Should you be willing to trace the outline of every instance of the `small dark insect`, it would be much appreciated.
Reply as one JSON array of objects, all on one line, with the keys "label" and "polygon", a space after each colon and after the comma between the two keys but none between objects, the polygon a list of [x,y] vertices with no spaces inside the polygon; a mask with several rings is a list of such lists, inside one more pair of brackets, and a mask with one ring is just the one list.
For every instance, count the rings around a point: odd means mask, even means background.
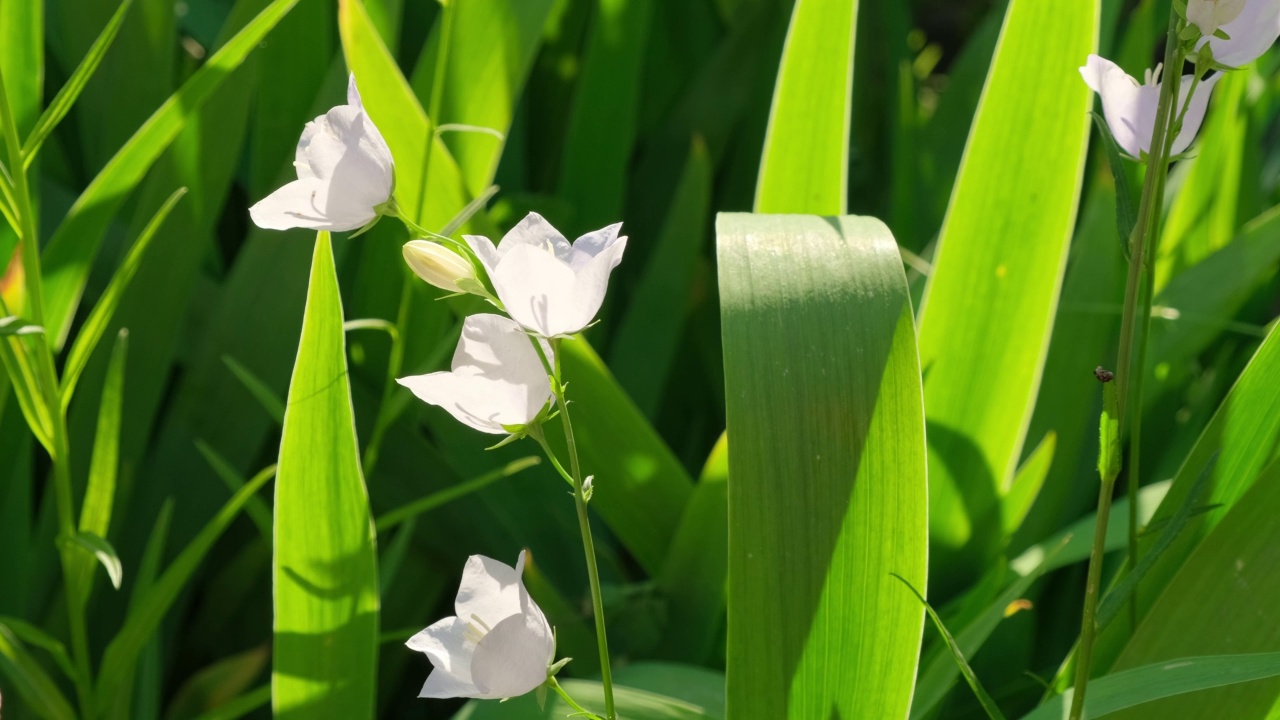
[{"label": "small dark insect", "polygon": [[1094,370],[1094,374],[1098,381],[1105,384],[1112,381],[1115,376],[1113,372],[1106,370],[1103,366],[1099,366]]}]

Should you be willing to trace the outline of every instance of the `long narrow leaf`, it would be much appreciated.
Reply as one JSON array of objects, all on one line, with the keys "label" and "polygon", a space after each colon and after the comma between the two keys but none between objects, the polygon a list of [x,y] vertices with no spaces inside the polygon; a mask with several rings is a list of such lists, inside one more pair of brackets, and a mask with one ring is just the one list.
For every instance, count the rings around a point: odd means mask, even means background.
[{"label": "long narrow leaf", "polygon": [[27,652],[10,628],[0,623],[0,674],[8,678],[12,686],[36,715],[47,720],[74,720],[77,716],[57,685]]},{"label": "long narrow leaf", "polygon": [[165,102],[112,158],[75,202],[44,250],[45,294],[48,330],[59,348],[63,344],[106,227],[122,203],[202,104],[294,6],[299,0],[273,0],[259,15],[220,49]]},{"label": "long narrow leaf", "polygon": [[44,142],[70,110],[111,46],[134,0],[121,0],[119,5],[81,62],[45,110],[23,144],[22,152],[25,169],[31,165]]},{"label": "long narrow leaf", "polygon": [[1011,0],[939,241],[919,323],[921,361],[927,376],[925,388],[929,427],[931,578],[944,596],[972,578],[1001,545],[998,498],[1005,493],[1013,476],[1036,397],[1075,218],[1088,139],[1090,93],[1076,70],[1097,44],[1098,0]]},{"label": "long narrow leaf", "polygon": [[70,349],[63,375],[61,396],[64,410],[69,405],[80,376],[112,319],[123,295],[134,277],[151,242],[175,205],[187,192],[186,188],[180,188],[171,195],[157,211],[139,237],[114,275],[98,302],[90,312]]},{"label": "long narrow leaf", "polygon": [[912,311],[898,248],[884,225],[871,219],[721,214],[717,225],[729,439],[729,610],[727,688],[729,714],[764,718],[903,717],[910,705],[924,614],[888,573],[894,572],[923,588],[926,562],[926,488],[923,408]]},{"label": "long narrow leaf", "polygon": [[347,370],[342,306],[328,232],[317,236],[300,343],[290,387],[281,442],[275,504],[274,591],[273,710],[276,718],[359,720],[374,716],[379,600],[374,533],[356,438]]},{"label": "long narrow leaf", "polygon": [[849,136],[858,0],[799,0],[795,3],[775,89],[756,190],[755,207],[756,212],[842,215],[846,208]]}]

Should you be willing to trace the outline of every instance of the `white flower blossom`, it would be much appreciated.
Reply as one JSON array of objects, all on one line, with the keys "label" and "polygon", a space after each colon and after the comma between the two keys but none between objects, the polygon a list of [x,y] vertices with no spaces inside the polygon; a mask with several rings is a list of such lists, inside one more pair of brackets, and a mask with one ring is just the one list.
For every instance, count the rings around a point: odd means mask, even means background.
[{"label": "white flower blossom", "polygon": [[407,264],[418,277],[434,286],[452,293],[469,292],[459,284],[469,284],[474,291],[478,283],[474,268],[468,260],[457,253],[435,242],[424,240],[413,240],[403,245],[403,256]]},{"label": "white flower blossom", "polygon": [[433,667],[418,697],[427,698],[467,698],[502,699],[519,696],[535,690],[546,681],[555,650],[554,635],[545,615],[529,595],[521,578],[527,555],[522,550],[515,568],[493,559],[477,555],[471,556],[466,563],[455,603],[456,616],[443,619],[415,635],[405,645],[427,655]]},{"label": "white flower blossom", "polygon": [[1189,23],[1196,26],[1205,37],[1211,36],[1222,26],[1236,19],[1244,9],[1247,0],[1189,0],[1187,6],[1186,17]]},{"label": "white flower blossom", "polygon": [[[551,387],[547,371],[524,330],[511,319],[495,314],[477,314],[466,318],[450,370],[398,379],[399,383],[410,390],[421,400],[444,409],[462,423],[486,433],[507,434],[510,428],[529,424],[539,415],[551,397]],[[548,362],[554,362],[551,348],[544,342],[542,347]]]},{"label": "white flower blossom", "polygon": [[578,333],[593,321],[604,299],[610,274],[621,260],[628,238],[618,236],[621,224],[612,225],[581,237],[571,245],[567,239],[538,214],[531,213],[505,235],[497,248],[489,239],[478,236],[463,236],[486,269],[498,296],[508,313],[526,329],[548,338]]},{"label": "white flower blossom", "polygon": [[[1105,119],[1119,147],[1133,157],[1138,158],[1150,151],[1160,93],[1160,67],[1146,73],[1146,84],[1140,84],[1111,61],[1096,55],[1090,55],[1086,66],[1079,69],[1087,85],[1101,96]],[[1212,90],[1220,78],[1221,74],[1216,74],[1201,81],[1195,90],[1183,121],[1182,129],[1172,145],[1172,152],[1175,156],[1186,150],[1197,135],[1204,118]],[[1190,91],[1193,77],[1183,76],[1179,96],[1173,112],[1180,112]]]},{"label": "white flower blossom", "polygon": [[250,211],[253,222],[261,228],[280,230],[298,228],[339,232],[361,228],[379,217],[379,207],[391,200],[394,187],[394,162],[387,144],[364,109],[356,86],[355,77],[350,75],[348,90],[348,104],[335,107],[325,114],[306,124],[295,151],[295,167],[299,179],[287,184],[253,206]]},{"label": "white flower blossom", "polygon": [[[1212,33],[1202,30],[1206,37],[1200,41],[1199,48],[1208,43],[1218,64],[1233,67],[1240,67],[1253,62],[1271,47],[1280,36],[1280,0],[1247,0],[1234,19],[1221,23],[1220,28],[1229,38],[1212,37]],[[1206,1],[1194,0],[1188,4],[1188,18],[1190,19],[1193,6]],[[1240,0],[1231,0],[1238,5]],[[1231,4],[1223,0],[1223,4]]]}]

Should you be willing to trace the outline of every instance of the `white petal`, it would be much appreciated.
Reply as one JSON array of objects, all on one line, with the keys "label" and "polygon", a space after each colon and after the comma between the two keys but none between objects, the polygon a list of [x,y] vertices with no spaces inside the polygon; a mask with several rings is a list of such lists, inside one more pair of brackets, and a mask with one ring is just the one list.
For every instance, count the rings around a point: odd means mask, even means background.
[{"label": "white petal", "polygon": [[447,617],[433,624],[415,635],[406,642],[406,646],[413,650],[426,654],[434,668],[442,670],[465,684],[471,682],[470,668],[476,645],[467,639],[467,621],[457,617]]},{"label": "white petal", "polygon": [[403,378],[397,381],[422,400],[445,409],[461,422],[483,432],[505,434],[504,426],[529,424],[552,397],[546,370],[524,331],[511,319],[491,314],[480,314],[467,317],[452,365],[453,371]]},{"label": "white petal", "polygon": [[1200,46],[1208,41],[1213,51],[1215,61],[1227,66],[1238,67],[1251,63],[1268,50],[1280,35],[1280,0],[1249,0],[1241,14],[1220,28],[1231,37],[1227,40],[1213,37],[1201,41]]},{"label": "white petal", "polygon": [[1149,148],[1159,90],[1154,87],[1141,86],[1113,62],[1096,55],[1090,55],[1086,65],[1080,69],[1082,76],[1089,87],[1101,96],[1106,121],[1118,145],[1131,156],[1138,157]]},{"label": "white petal", "polygon": [[473,684],[455,677],[442,670],[435,669],[429,675],[419,694],[420,698],[478,698],[487,697]]},{"label": "white petal", "polygon": [[476,686],[488,699],[516,697],[532,691],[545,681],[554,650],[551,634],[543,623],[532,617],[524,615],[516,615],[507,618],[491,629],[478,644],[472,666],[472,677]]},{"label": "white petal", "polygon": [[522,580],[515,569],[497,560],[479,555],[469,557],[464,568],[455,602],[455,611],[459,618],[474,622],[473,616],[483,622],[491,630],[499,623],[509,617],[521,614],[523,586]]},{"label": "white petal", "polygon": [[295,150],[295,158],[294,165],[299,179],[311,178],[316,176],[310,165],[310,161],[307,157],[307,149],[315,136],[321,129],[317,119],[306,124]]},{"label": "white petal", "polygon": [[[1184,120],[1182,129],[1171,148],[1172,154],[1179,154],[1186,150],[1196,138],[1205,116],[1212,91],[1217,82],[1221,79],[1223,75],[1219,73],[1204,80],[1198,85],[1189,105]],[[1183,76],[1178,107],[1180,108],[1186,103],[1186,99],[1192,80],[1192,76]]]},{"label": "white petal", "polygon": [[586,324],[580,321],[582,314],[576,307],[575,294],[576,275],[568,264],[544,250],[528,245],[519,245],[505,254],[491,278],[497,293],[511,317],[525,327],[546,337],[576,333]]},{"label": "white petal", "polygon": [[354,73],[349,73],[349,80],[347,92],[347,104],[358,109],[364,109]]},{"label": "white petal", "polygon": [[383,203],[390,197],[394,173],[389,151],[373,124],[360,109],[349,106],[338,106],[314,121],[318,129],[310,139],[305,151],[306,159],[316,177],[343,183],[346,191],[355,194],[349,201],[371,207]]},{"label": "white petal", "polygon": [[553,252],[556,257],[566,262],[570,260],[572,247],[566,238],[539,214],[531,212],[506,234],[498,246],[499,255],[504,256],[519,246],[530,246]]},{"label": "white petal", "polygon": [[620,239],[594,258],[578,272],[574,289],[574,304],[579,315],[578,322],[584,327],[595,318],[605,297],[611,272],[620,262],[628,239],[624,237]]},{"label": "white petal", "polygon": [[250,208],[250,215],[256,225],[265,229],[281,230],[295,228],[336,231],[344,231],[360,227],[372,220],[375,215],[371,209],[366,212],[345,203],[332,203],[329,184],[317,178],[311,177],[291,182],[280,188]]},{"label": "white petal", "polygon": [[599,230],[583,235],[574,242],[572,256],[570,262],[571,267],[578,273],[593,258],[613,245],[618,239],[622,223],[617,223]]},{"label": "white petal", "polygon": [[487,238],[482,236],[468,235],[464,235],[463,238],[467,244],[477,256],[488,273],[492,273],[497,266],[501,256],[492,242]]}]

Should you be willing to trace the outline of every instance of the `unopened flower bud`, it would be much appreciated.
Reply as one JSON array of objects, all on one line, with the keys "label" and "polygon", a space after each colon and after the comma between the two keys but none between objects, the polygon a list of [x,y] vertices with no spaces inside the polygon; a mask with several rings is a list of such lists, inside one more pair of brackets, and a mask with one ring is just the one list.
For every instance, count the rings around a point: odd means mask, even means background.
[{"label": "unopened flower bud", "polygon": [[423,240],[415,240],[403,245],[403,255],[406,262],[417,276],[434,286],[450,292],[461,293],[468,292],[461,285],[470,285],[473,289],[478,284],[474,268],[468,260],[457,253],[434,242]]}]

